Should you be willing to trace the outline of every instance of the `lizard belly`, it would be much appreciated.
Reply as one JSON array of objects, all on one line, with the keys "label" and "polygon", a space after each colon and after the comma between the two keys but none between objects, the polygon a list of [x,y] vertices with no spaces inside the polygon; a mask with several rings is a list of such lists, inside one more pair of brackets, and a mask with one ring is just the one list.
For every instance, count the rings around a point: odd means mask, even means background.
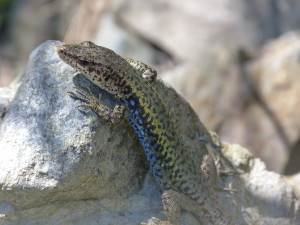
[{"label": "lizard belly", "polygon": [[[184,146],[176,135],[171,121],[166,117],[157,121],[146,111],[144,107],[138,107],[139,103],[138,99],[132,99],[123,101],[125,102],[129,109],[129,114],[127,115],[127,119],[136,133],[141,143],[146,155],[151,170],[154,176],[163,189],[170,189],[188,194],[188,195],[196,200],[199,198],[199,191],[198,189],[200,180],[195,167],[191,158]],[[169,125],[166,127],[160,127],[160,130],[157,130],[157,124],[161,124],[162,122]]]},{"label": "lizard belly", "polygon": [[136,107],[132,107],[133,103],[128,104],[126,101],[130,112],[126,117],[131,126],[134,130],[137,135],[142,146],[144,150],[151,170],[154,176],[159,183],[163,177],[161,164],[161,160],[160,153],[162,146],[159,146],[158,141],[158,136],[153,134],[151,125],[147,123],[148,122],[144,119],[146,118],[141,115],[146,115],[143,109],[144,108]]}]

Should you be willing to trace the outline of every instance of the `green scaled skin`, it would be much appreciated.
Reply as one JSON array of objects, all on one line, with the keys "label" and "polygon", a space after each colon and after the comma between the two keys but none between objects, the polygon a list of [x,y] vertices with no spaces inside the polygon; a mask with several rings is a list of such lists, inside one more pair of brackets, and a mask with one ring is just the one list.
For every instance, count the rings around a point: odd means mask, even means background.
[{"label": "green scaled skin", "polygon": [[[169,220],[160,222],[160,224],[171,224],[175,225],[179,224],[180,208],[190,209],[204,224],[232,224],[230,217],[226,214],[221,202],[218,198],[207,174],[211,177],[210,171],[214,171],[214,161],[208,165],[196,165],[191,154],[190,154],[180,135],[178,135],[170,116],[168,108],[162,99],[152,86],[150,82],[154,80],[157,72],[145,64],[131,59],[121,57],[111,50],[97,45],[88,41],[79,44],[58,46],[58,54],[62,60],[73,67],[78,70],[92,82],[102,89],[114,95],[123,104],[116,106],[113,110],[103,105],[93,96],[78,87],[75,88],[79,95],[70,91],[70,95],[79,98],[88,104],[80,104],[80,106],[93,109],[100,117],[108,120],[113,123],[119,122],[123,115],[124,106],[127,108],[129,113],[125,116],[135,131],[144,149],[151,169],[154,176],[165,192],[163,196],[164,209]],[[209,160],[202,160],[211,162],[210,157]]]}]

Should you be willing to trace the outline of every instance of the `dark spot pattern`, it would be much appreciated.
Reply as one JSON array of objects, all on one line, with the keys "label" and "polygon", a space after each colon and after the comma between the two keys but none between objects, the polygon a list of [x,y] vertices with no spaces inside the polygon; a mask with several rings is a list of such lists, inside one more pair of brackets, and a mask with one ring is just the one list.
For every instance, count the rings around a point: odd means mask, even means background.
[{"label": "dark spot pattern", "polygon": [[[58,51],[59,55],[64,61],[80,71],[95,84],[113,95],[128,107],[129,112],[127,119],[136,133],[144,149],[149,164],[154,176],[164,189],[179,190],[188,195],[198,202],[203,204],[203,198],[198,197],[203,193],[209,191],[205,189],[205,179],[202,174],[198,172],[199,165],[195,165],[191,154],[183,142],[182,138],[178,135],[168,109],[162,98],[155,90],[150,83],[145,81],[140,73],[133,69],[131,65],[118,55],[111,50],[94,44],[90,42],[84,42],[79,45],[65,45]],[[79,66],[77,62],[81,62]]]}]

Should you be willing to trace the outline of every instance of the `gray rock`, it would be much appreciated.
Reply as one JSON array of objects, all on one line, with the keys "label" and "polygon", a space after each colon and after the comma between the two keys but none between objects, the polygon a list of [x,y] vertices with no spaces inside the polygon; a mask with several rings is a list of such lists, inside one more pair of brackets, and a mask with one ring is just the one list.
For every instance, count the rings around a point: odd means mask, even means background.
[{"label": "gray rock", "polygon": [[[298,113],[299,109],[300,101],[299,97],[300,93],[300,87],[298,86],[300,69],[299,63],[300,45],[300,32],[291,32],[283,35],[269,43],[263,49],[260,56],[253,62],[249,68],[249,78],[253,84],[266,108],[270,110],[271,118],[275,121],[273,126],[277,129],[277,134],[272,134],[271,130],[267,128],[262,128],[263,133],[268,133],[271,138],[285,147],[281,149],[276,149],[277,154],[276,158],[273,156],[275,147],[267,143],[259,146],[264,149],[263,156],[268,160],[277,162],[275,166],[269,163],[269,168],[276,171],[284,171],[284,166],[289,165],[285,169],[285,174],[294,174],[300,170],[299,161],[299,157],[297,144],[300,139],[300,117]],[[258,119],[257,123],[262,122]]]},{"label": "gray rock", "polygon": [[[76,84],[85,88],[90,87],[96,95],[101,94],[101,101],[112,107],[116,102],[111,96],[95,87],[81,75],[72,75],[76,71],[59,60],[55,47],[62,42],[48,41],[41,45],[32,53],[21,84],[12,103],[6,108],[0,129],[0,224],[10,225],[45,224],[73,224],[130,225],[145,221],[154,215],[162,219],[160,196],[160,190],[150,174],[145,177],[146,163],[143,151],[135,134],[125,120],[118,125],[112,125],[96,116],[91,110],[75,108],[81,101],[69,97],[66,92],[72,90],[72,85]],[[205,153],[201,147],[213,140],[222,146],[222,152],[215,152],[224,161],[228,160],[243,173],[238,175],[219,178],[219,186],[236,188],[237,193],[226,193],[220,192],[220,196],[228,207],[238,224],[264,224],[279,221],[283,224],[299,224],[299,202],[294,196],[292,190],[279,175],[266,170],[262,162],[252,157],[248,151],[240,146],[221,143],[216,135],[211,135],[206,129],[190,106],[171,88],[159,80],[152,84],[169,106],[176,126],[197,160]],[[194,217],[186,212],[182,217],[182,224],[188,225],[197,224]]]},{"label": "gray rock", "polygon": [[0,123],[4,116],[7,110],[7,109],[12,101],[15,93],[16,93],[16,88],[6,87],[8,88],[0,88]]},{"label": "gray rock", "polygon": [[[115,196],[117,192],[124,196],[138,189],[141,177],[146,172],[143,153],[140,144],[133,140],[137,139],[133,131],[129,130],[129,125],[124,121],[121,125],[111,126],[105,121],[101,120],[91,111],[80,111],[75,106],[80,103],[69,97],[66,92],[72,89],[73,81],[88,84],[82,77],[72,77],[73,70],[61,61],[56,54],[55,45],[60,42],[47,42],[33,52],[23,78],[23,82],[17,92],[14,100],[5,114],[1,126],[0,147],[1,151],[0,166],[0,183],[3,190],[0,194],[1,201],[8,201],[19,207],[29,207],[51,203],[58,201],[75,201],[79,199],[94,199]],[[126,172],[121,175],[120,171]]]}]

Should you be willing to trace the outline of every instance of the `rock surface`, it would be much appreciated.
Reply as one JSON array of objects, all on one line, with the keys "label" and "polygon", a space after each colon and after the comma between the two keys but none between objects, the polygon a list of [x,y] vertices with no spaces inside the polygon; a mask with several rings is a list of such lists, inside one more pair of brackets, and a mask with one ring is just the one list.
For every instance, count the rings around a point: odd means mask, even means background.
[{"label": "rock surface", "polygon": [[[271,119],[277,122],[274,123],[280,140],[282,145],[289,149],[293,150],[300,138],[300,118],[298,106],[300,105],[300,89],[299,85],[300,63],[300,32],[292,32],[284,35],[265,46],[261,56],[251,65],[251,79],[259,94],[263,103],[268,107],[271,113]],[[273,153],[272,147],[267,146],[264,148]],[[300,170],[300,165],[297,169],[292,172],[294,173]],[[264,133],[268,133],[267,129]],[[281,153],[282,156],[285,153]]]},{"label": "rock surface", "polygon": [[[73,83],[86,87],[90,86],[96,94],[101,93],[101,98],[106,105],[113,106],[114,100],[111,96],[96,88],[88,81],[79,75],[72,76],[74,70],[62,62],[56,53],[55,46],[62,43],[48,41],[33,51],[19,88],[12,103],[8,107],[1,122],[0,133],[0,225],[51,224],[71,224],[132,225],[147,220],[152,216],[164,217],[161,213],[160,191],[149,173],[144,180],[146,169],[146,161],[140,145],[134,133],[125,120],[121,124],[112,126],[99,118],[91,110],[77,110],[78,101],[69,97],[66,92],[72,89]],[[239,192],[232,194],[220,192],[220,196],[226,203],[238,224],[268,224],[299,224],[299,202],[295,197],[292,190],[279,175],[268,171],[260,160],[253,158],[247,150],[237,145],[223,143],[223,151],[226,156],[242,174],[219,179],[220,186],[230,186]],[[206,141],[210,141],[211,137],[192,109],[176,92],[161,81],[156,81],[153,85],[169,106],[176,125],[190,149],[196,157],[201,156],[199,149]],[[188,225],[197,224],[191,214],[187,213],[182,216],[182,224]],[[196,140],[200,134],[204,139]],[[213,136],[217,143],[219,138]],[[6,92],[3,88],[0,93]]]},{"label": "rock surface", "polygon": [[285,178],[288,184],[293,187],[295,195],[296,195],[299,200],[300,198],[300,173],[296,173],[298,174],[295,174],[291,176],[285,176]]},{"label": "rock surface", "polygon": [[[300,43],[300,35],[297,31],[286,34],[271,42],[263,48],[260,56],[247,65],[248,69],[245,75],[254,94],[256,101],[250,101],[245,109],[230,120],[224,123],[221,132],[223,137],[231,141],[239,139],[241,144],[246,146],[253,145],[253,154],[262,157],[272,170],[279,171],[284,171],[285,166],[290,160],[289,165],[285,170],[288,174],[299,172],[299,151],[300,125],[299,123],[300,119],[297,108],[300,102],[299,98],[300,90],[298,86],[300,69],[299,63]],[[232,132],[225,132],[230,128]]]}]

